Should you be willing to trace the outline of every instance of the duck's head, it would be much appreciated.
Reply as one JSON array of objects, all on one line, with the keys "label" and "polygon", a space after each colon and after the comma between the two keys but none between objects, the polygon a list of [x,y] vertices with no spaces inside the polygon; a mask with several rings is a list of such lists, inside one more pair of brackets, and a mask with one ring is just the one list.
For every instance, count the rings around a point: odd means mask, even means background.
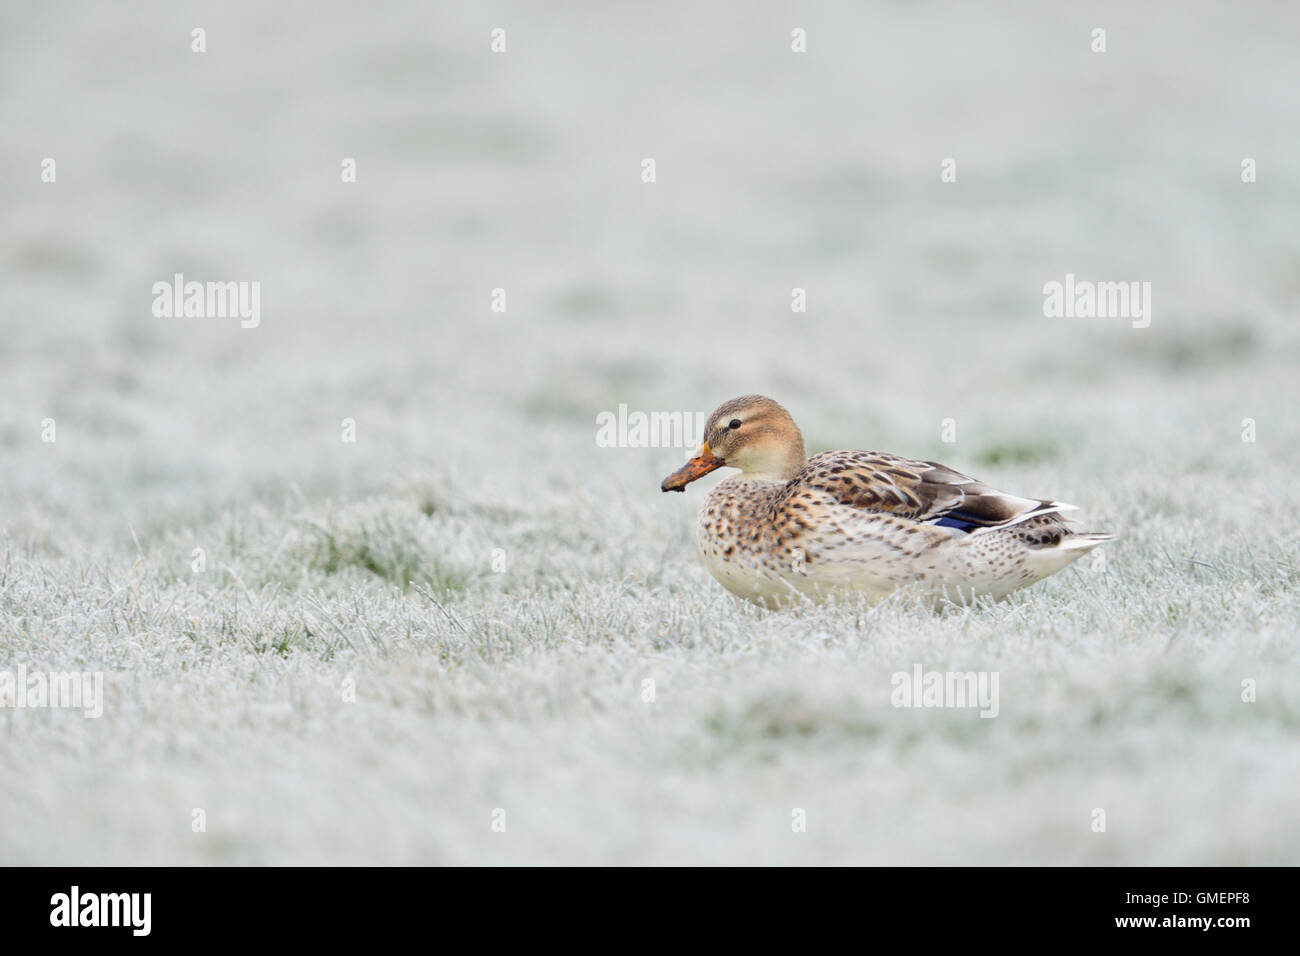
[{"label": "duck's head", "polygon": [[710,415],[704,433],[704,442],[687,463],[662,482],[661,491],[684,491],[687,484],[722,466],[739,468],[745,477],[788,481],[806,462],[805,446],[800,432],[786,409],[771,399],[758,395],[747,395],[725,402]]}]

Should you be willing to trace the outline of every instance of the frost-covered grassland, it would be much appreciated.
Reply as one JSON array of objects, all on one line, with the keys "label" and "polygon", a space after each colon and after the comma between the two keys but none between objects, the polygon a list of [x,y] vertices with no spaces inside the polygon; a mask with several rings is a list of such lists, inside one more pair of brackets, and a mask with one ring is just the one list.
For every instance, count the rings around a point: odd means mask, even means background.
[{"label": "frost-covered grassland", "polygon": [[[0,11],[0,670],[104,672],[104,713],[0,707],[0,863],[1295,863],[1300,857],[1300,542],[1296,533],[1300,268],[1300,17],[1282,5],[1000,6],[997,16],[958,4],[717,8],[572,4],[197,5],[46,3]],[[596,447],[596,414],[617,409],[706,412],[727,397],[756,390],[789,406],[813,450],[851,446],[936,458],[1010,491],[1078,502],[1087,528],[1116,532],[1102,566],[1087,560],[1001,604],[935,614],[907,601],[769,613],[736,602],[708,577],[693,555],[693,515],[712,478],[668,497],[657,486],[687,450]],[[180,272],[190,279],[261,281],[261,322],[153,317],[151,286]],[[891,675],[913,668],[999,673],[1000,714],[891,707]],[[1044,318],[1042,285],[1065,277],[1152,282],[1153,320]],[[790,52],[791,28],[808,30],[808,53]],[[508,52],[489,53],[492,28],[506,28]],[[207,53],[190,52],[193,27],[207,29]],[[1258,183],[1240,182],[1244,157],[1257,160]],[[790,312],[794,287],[807,289],[807,313]],[[345,157],[357,159],[358,182],[339,181]],[[1107,29],[1107,53],[1089,51],[1096,26]],[[43,158],[57,160],[57,182],[40,182]]]}]

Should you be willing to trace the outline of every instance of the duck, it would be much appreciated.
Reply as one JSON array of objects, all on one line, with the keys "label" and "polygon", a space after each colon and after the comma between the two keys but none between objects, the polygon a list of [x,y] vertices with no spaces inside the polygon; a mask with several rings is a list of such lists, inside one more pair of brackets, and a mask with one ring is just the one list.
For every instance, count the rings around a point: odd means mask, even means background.
[{"label": "duck", "polygon": [[1075,531],[1062,513],[1078,509],[1063,502],[1006,494],[940,463],[873,451],[830,451],[807,457],[803,436],[789,412],[773,399],[753,393],[723,402],[707,419],[701,444],[689,460],[661,482],[661,492],[685,492],[687,485],[722,467],[739,469],[708,492],[697,515],[696,538],[701,559],[712,576],[731,594],[771,609],[803,601],[822,602],[837,595],[861,593],[876,601],[907,587],[937,603],[969,604],[985,596],[995,601],[1058,572],[1113,537],[1109,533]]}]

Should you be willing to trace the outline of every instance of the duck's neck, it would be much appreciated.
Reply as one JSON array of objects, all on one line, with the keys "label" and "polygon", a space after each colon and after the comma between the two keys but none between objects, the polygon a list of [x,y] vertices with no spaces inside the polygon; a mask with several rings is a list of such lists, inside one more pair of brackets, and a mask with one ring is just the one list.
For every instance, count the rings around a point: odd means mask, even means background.
[{"label": "duck's neck", "polygon": [[779,445],[773,445],[767,453],[755,457],[748,462],[742,473],[741,477],[754,480],[787,481],[794,477],[806,464],[807,458],[802,437],[796,430],[791,439]]}]

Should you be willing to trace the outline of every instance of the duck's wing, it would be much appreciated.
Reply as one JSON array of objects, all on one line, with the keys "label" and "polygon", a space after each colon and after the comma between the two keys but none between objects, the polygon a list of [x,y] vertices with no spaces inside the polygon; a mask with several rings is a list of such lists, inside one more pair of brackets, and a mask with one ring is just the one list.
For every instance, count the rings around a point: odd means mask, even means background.
[{"label": "duck's wing", "polygon": [[858,510],[889,514],[972,533],[1015,525],[1040,515],[1075,509],[1073,505],[1042,499],[1030,499],[1004,493],[939,463],[910,459],[885,453],[858,451],[837,451],[814,456],[790,482],[782,497],[792,501],[805,492],[828,494],[839,504]]}]

